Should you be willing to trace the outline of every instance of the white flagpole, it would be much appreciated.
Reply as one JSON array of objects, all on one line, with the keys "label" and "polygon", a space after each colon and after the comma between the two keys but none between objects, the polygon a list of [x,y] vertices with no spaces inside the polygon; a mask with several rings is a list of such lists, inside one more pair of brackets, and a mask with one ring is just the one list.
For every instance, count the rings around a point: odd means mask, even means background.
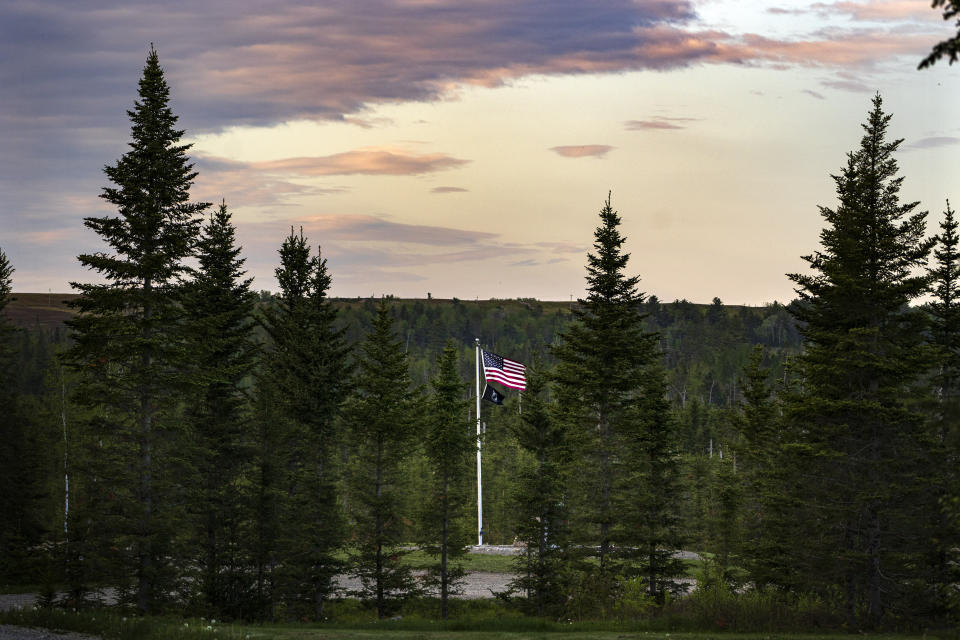
[{"label": "white flagpole", "polygon": [[481,440],[481,419],[480,412],[481,408],[480,373],[480,365],[481,351],[479,338],[475,338],[476,352],[476,398],[477,434],[477,518],[478,546],[482,546],[483,542],[482,497],[482,468],[481,449],[482,445]]}]

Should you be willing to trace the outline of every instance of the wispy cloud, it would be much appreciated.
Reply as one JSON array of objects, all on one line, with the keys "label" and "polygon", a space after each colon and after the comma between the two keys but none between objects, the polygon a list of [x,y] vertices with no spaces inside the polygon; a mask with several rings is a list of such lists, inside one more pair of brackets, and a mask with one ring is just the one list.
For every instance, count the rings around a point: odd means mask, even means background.
[{"label": "wispy cloud", "polygon": [[669,130],[686,129],[686,123],[697,121],[698,118],[680,117],[655,116],[650,119],[644,120],[630,120],[625,122],[624,125],[627,130],[647,130],[651,129],[658,130]]},{"label": "wispy cloud", "polygon": [[350,151],[326,156],[289,158],[277,160],[251,163],[252,168],[270,173],[299,175],[315,177],[321,176],[361,174],[374,175],[419,175],[463,166],[469,161],[438,153],[428,154],[416,154],[402,151],[382,149],[367,149]]},{"label": "wispy cloud", "polygon": [[489,232],[466,230],[457,228],[438,226],[405,224],[374,216],[345,214],[321,214],[299,218],[295,221],[324,234],[323,236],[341,240],[372,242],[407,243],[442,246],[463,245],[473,245],[496,238],[498,234]]},{"label": "wispy cloud", "polygon": [[536,246],[548,249],[554,253],[584,253],[587,251],[587,247],[578,244],[565,242],[537,242]]},{"label": "wispy cloud", "polygon": [[439,194],[458,193],[468,192],[469,190],[465,188],[452,186],[438,186],[431,189],[431,193]]},{"label": "wispy cloud", "polygon": [[594,144],[590,145],[556,146],[549,149],[564,157],[573,158],[591,157],[598,158],[602,158],[610,151],[615,148],[609,145]]},{"label": "wispy cloud", "polygon": [[825,100],[825,96],[817,92],[810,89],[802,89],[801,92],[820,100]]},{"label": "wispy cloud", "polygon": [[848,73],[836,73],[835,79],[826,79],[821,81],[821,85],[840,90],[859,93],[872,93],[878,90],[876,86],[872,87],[867,85],[862,78]]},{"label": "wispy cloud", "polygon": [[863,21],[902,21],[907,20],[930,21],[937,21],[941,19],[939,13],[931,8],[930,3],[916,0],[874,0],[866,2],[841,1],[830,3],[815,3],[811,5],[810,10],[827,14],[846,15],[856,20]]},{"label": "wispy cloud", "polygon": [[950,136],[933,136],[919,139],[905,146],[904,149],[927,149],[945,147],[960,144],[960,137]]},{"label": "wispy cloud", "polygon": [[22,234],[26,243],[35,246],[46,246],[56,244],[62,241],[68,237],[76,235],[77,228],[59,228],[40,231],[33,231]]}]

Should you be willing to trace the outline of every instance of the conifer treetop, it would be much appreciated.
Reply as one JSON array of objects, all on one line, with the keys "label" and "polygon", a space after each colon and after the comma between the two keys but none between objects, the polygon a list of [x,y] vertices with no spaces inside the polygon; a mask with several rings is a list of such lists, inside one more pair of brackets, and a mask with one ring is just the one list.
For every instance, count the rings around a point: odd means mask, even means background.
[{"label": "conifer treetop", "polygon": [[[197,174],[185,153],[192,145],[179,143],[185,131],[175,128],[178,119],[169,105],[170,92],[155,49],[151,46],[139,85],[138,97],[128,115],[131,122],[131,138],[128,151],[113,165],[105,166],[104,171],[113,186],[104,187],[100,197],[117,207],[120,216],[86,217],[83,224],[96,232],[114,250],[114,255],[101,252],[78,256],[82,264],[102,274],[119,286],[137,286],[148,281],[153,286],[172,284],[187,270],[181,260],[192,253],[200,224],[199,214],[211,205],[204,202],[189,203],[189,191]],[[83,291],[93,291],[93,285],[73,285]]]},{"label": "conifer treetop", "polygon": [[0,311],[2,311],[11,300],[12,286],[12,275],[15,270],[10,263],[6,254],[0,248]]}]

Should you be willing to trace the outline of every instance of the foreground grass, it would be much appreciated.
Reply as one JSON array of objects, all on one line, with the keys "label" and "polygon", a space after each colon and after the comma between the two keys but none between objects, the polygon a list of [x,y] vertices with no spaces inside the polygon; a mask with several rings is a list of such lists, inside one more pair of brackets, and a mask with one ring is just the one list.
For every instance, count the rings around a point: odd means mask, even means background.
[{"label": "foreground grass", "polygon": [[[445,623],[416,617],[395,621],[362,621],[297,624],[236,625],[201,619],[169,616],[129,617],[108,608],[78,612],[59,609],[30,609],[0,613],[0,623],[90,634],[109,640],[259,640],[365,640],[377,638],[392,640],[530,640],[538,639],[579,640],[770,640],[781,638],[792,640],[849,640],[851,633],[744,633],[709,631],[651,630],[649,622],[588,622],[568,624],[521,616],[508,612],[504,615],[468,615]],[[926,634],[856,634],[861,638],[884,640],[909,640],[936,637]],[[955,637],[954,633],[941,637]]]}]

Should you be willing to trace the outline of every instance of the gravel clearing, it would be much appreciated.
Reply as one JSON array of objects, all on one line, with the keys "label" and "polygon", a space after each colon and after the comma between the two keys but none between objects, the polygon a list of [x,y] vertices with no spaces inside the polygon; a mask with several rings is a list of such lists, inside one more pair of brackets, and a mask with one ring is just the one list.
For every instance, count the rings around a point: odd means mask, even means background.
[{"label": "gravel clearing", "polygon": [[5,625],[0,625],[0,640],[100,640],[99,637],[92,636],[70,632],[60,632],[43,629],[38,629]]}]

